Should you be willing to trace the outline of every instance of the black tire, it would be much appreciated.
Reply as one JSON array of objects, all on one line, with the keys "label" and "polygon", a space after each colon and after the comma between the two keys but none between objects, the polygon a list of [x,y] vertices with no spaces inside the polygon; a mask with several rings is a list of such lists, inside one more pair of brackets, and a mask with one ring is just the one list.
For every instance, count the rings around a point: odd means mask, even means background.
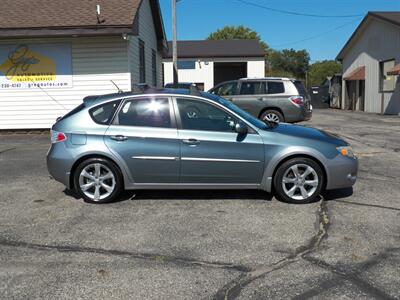
[{"label": "black tire", "polygon": [[265,121],[268,115],[274,115],[279,119],[279,123],[285,121],[284,118],[284,116],[279,111],[270,109],[272,110],[267,110],[263,112],[260,116],[260,120]]},{"label": "black tire", "polygon": [[[275,173],[273,180],[274,184],[274,189],[278,200],[290,203],[302,204],[307,203],[314,202],[319,196],[325,181],[324,173],[319,164],[313,160],[305,157],[295,157],[281,164]],[[292,168],[298,170],[298,174],[302,175],[306,174],[305,170],[311,170],[306,167],[307,166],[311,167],[315,172],[309,173],[303,180],[302,176],[296,176]],[[292,190],[294,187],[294,193],[292,197],[288,195]],[[303,189],[309,194],[305,197],[302,193]],[[285,185],[286,191],[284,190],[283,181],[285,175]],[[318,182],[316,183],[314,177],[318,178]],[[312,186],[308,183],[314,184]]]},{"label": "black tire", "polygon": [[[121,193],[123,189],[123,178],[119,169],[113,162],[107,159],[101,158],[89,158],[80,163],[77,167],[74,173],[74,187],[76,192],[83,198],[85,202],[99,204],[111,202],[117,200]],[[107,179],[100,181],[107,184],[107,186],[113,186],[113,190],[106,197],[102,198],[95,199],[88,196],[82,189],[80,183],[80,176],[82,171],[86,168],[90,169],[93,164],[100,164],[102,171],[106,170],[108,173],[111,172],[114,177]],[[105,190],[105,195],[109,193],[102,187],[100,187],[100,193]],[[81,180],[88,180],[89,184],[94,180],[86,178]],[[97,187],[93,186],[90,190],[86,191],[89,193]],[[93,174],[89,174],[90,176],[94,176]]]}]

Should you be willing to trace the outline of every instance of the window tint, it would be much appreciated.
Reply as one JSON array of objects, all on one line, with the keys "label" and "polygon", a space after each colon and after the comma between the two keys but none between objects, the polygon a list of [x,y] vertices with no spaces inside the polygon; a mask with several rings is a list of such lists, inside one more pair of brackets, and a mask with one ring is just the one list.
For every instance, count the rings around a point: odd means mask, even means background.
[{"label": "window tint", "polygon": [[92,108],[89,112],[92,118],[95,122],[99,124],[106,125],[110,124],[110,123],[115,112],[120,102],[120,100],[109,102],[108,103]]},{"label": "window tint", "polygon": [[213,131],[234,132],[235,119],[231,115],[227,113],[223,110],[212,105],[204,102],[194,100],[182,99],[177,99],[178,108],[182,124],[182,129],[192,130]]},{"label": "window tint", "polygon": [[153,48],[152,51],[152,82],[153,86],[157,86],[157,55],[155,50]]},{"label": "window tint", "polygon": [[118,125],[131,126],[156,127],[171,128],[171,120],[170,116],[169,103],[168,99],[153,99],[147,98],[145,99],[135,99],[127,101],[125,103],[121,109],[118,114]]},{"label": "window tint", "polygon": [[195,63],[197,62],[193,61],[178,61],[177,64],[177,68],[180,69],[194,69],[196,68]]},{"label": "window tint", "polygon": [[237,82],[231,82],[221,85],[214,90],[213,93],[222,96],[226,96],[235,95],[236,93],[237,86]]},{"label": "window tint", "polygon": [[140,79],[139,77],[140,83],[144,83],[146,82],[145,65],[145,43],[141,40],[139,40],[139,71]]},{"label": "window tint", "polygon": [[283,82],[268,82],[268,94],[273,94],[284,93],[285,91]]},{"label": "window tint", "polygon": [[242,82],[240,92],[241,95],[249,95],[262,94],[266,94],[266,89],[265,82],[262,82],[251,81],[247,82]]}]

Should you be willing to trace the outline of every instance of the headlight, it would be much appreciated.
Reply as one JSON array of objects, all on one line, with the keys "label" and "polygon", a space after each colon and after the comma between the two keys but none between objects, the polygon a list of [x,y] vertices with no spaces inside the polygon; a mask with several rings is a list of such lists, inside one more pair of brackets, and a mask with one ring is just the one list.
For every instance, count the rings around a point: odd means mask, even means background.
[{"label": "headlight", "polygon": [[351,146],[345,146],[341,147],[338,147],[336,148],[342,156],[345,156],[354,158],[355,156]]}]

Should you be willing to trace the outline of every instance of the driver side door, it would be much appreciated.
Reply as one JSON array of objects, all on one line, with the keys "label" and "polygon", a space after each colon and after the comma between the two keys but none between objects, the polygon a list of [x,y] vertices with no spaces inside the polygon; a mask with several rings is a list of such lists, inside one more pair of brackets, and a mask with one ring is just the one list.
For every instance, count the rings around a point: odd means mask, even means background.
[{"label": "driver side door", "polygon": [[261,137],[253,130],[249,128],[249,132],[244,135],[239,135],[234,128],[239,119],[221,107],[211,101],[189,98],[175,98],[174,103],[178,126],[178,137],[180,145],[181,159],[180,182],[184,184],[201,184],[218,185],[241,184],[251,186],[260,184],[264,167],[264,145]]}]

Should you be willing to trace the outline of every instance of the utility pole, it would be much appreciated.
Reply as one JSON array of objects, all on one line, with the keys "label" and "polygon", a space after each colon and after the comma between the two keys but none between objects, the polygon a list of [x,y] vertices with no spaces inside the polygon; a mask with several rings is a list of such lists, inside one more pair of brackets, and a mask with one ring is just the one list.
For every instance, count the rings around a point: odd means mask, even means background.
[{"label": "utility pole", "polygon": [[172,23],[173,29],[172,27],[173,35],[172,47],[173,55],[173,83],[175,88],[177,88],[178,82],[178,78],[177,59],[177,40],[176,11],[176,2],[179,0],[172,0]]}]

